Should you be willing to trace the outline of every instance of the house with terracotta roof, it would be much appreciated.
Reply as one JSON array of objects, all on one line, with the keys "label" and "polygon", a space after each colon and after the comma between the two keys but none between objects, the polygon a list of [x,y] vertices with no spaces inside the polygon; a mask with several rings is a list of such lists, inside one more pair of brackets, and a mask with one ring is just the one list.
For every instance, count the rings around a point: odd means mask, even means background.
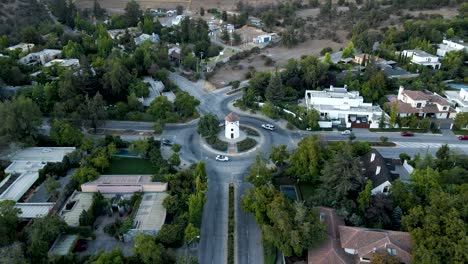
[{"label": "house with terracotta roof", "polygon": [[404,87],[400,86],[397,96],[393,95],[387,95],[388,102],[385,105],[389,110],[393,104],[397,104],[398,108],[398,117],[406,117],[415,115],[421,118],[428,117],[428,118],[445,119],[453,119],[455,116],[455,112],[448,101],[444,98],[436,93],[434,93],[427,91],[421,91],[405,90]]},{"label": "house with terracotta roof", "polygon": [[336,214],[335,209],[331,208],[321,207],[317,207],[320,214],[320,221],[326,225],[326,239],[319,247],[313,248],[308,250],[308,255],[307,264],[344,264],[353,263],[353,257],[345,252],[341,246],[339,229],[338,226],[340,225],[344,225],[344,220]]},{"label": "house with terracotta roof", "polygon": [[380,251],[385,251],[390,255],[397,257],[401,263],[411,263],[411,257],[410,253],[412,246],[412,241],[409,233],[405,232],[371,229],[355,227],[343,226],[339,226],[339,231],[341,246],[345,252],[356,257],[356,263],[368,263],[372,261],[373,253]]}]

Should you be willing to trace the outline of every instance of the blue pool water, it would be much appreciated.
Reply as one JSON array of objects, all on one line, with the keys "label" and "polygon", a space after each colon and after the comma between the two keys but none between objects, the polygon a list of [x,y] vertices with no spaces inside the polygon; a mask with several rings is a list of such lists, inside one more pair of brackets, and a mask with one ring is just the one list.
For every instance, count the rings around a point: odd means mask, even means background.
[{"label": "blue pool water", "polygon": [[447,84],[451,87],[457,89],[468,89],[468,85],[458,84]]},{"label": "blue pool water", "polygon": [[298,199],[297,196],[296,190],[295,186],[282,185],[284,186],[280,186],[280,191],[284,193],[287,197],[295,201]]},{"label": "blue pool water", "polygon": [[127,149],[125,148],[121,148],[123,149],[118,149],[118,151],[116,155],[115,156],[132,157],[139,157],[139,155],[131,152]]}]

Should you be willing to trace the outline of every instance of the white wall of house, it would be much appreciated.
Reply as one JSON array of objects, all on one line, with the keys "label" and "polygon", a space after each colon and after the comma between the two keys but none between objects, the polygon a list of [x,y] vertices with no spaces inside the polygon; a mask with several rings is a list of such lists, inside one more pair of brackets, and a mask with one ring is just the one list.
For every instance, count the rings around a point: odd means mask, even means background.
[{"label": "white wall of house", "polygon": [[388,194],[388,192],[391,186],[391,183],[389,181],[385,181],[385,182],[381,184],[373,189],[372,188],[371,194],[374,195],[378,194],[379,193]]},{"label": "white wall of house", "polygon": [[357,250],[354,249],[344,248],[345,252],[349,254],[353,254],[354,255],[358,253]]},{"label": "white wall of house", "polygon": [[229,139],[235,139],[239,138],[239,121],[233,122],[231,122],[225,121],[225,137]]}]

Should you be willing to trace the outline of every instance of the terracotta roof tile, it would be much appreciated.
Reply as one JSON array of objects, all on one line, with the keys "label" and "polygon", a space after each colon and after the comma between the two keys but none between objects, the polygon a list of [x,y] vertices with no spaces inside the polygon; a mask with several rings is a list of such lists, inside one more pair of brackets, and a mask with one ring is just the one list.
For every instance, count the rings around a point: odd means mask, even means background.
[{"label": "terracotta roof tile", "polygon": [[235,122],[240,120],[240,118],[235,114],[231,112],[230,114],[225,117],[225,120],[229,122]]}]

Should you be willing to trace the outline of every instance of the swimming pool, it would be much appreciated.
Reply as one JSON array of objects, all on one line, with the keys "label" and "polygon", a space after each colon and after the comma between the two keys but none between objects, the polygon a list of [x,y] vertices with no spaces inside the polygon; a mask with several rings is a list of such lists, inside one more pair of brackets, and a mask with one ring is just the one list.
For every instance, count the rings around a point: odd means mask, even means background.
[{"label": "swimming pool", "polygon": [[455,89],[468,89],[468,85],[458,84],[454,84],[451,83],[447,85],[449,85],[449,86]]},{"label": "swimming pool", "polygon": [[287,197],[295,201],[299,200],[298,199],[297,193],[296,191],[296,187],[293,185],[281,185],[280,187],[280,191],[284,193],[286,196]]}]

